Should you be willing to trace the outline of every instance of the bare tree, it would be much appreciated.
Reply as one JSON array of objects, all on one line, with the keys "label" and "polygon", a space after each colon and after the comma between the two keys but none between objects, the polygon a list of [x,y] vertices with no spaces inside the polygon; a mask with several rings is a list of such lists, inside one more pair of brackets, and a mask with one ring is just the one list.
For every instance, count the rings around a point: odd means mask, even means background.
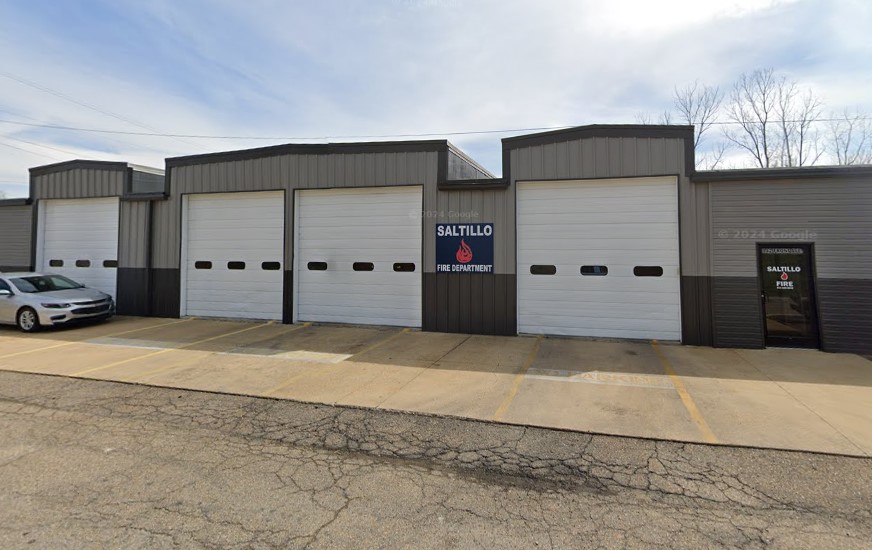
[{"label": "bare tree", "polygon": [[705,170],[714,170],[720,168],[726,154],[730,148],[730,144],[725,141],[719,141],[708,151],[697,157],[696,163],[698,168]]},{"label": "bare tree", "polygon": [[641,111],[636,113],[634,117],[637,124],[645,125],[649,125],[654,124],[651,113],[645,111]]},{"label": "bare tree", "polygon": [[819,146],[819,139],[814,127],[821,111],[821,102],[809,89],[802,95],[795,82],[782,81],[777,90],[778,100],[778,109],[777,114],[781,140],[780,155],[780,164],[784,166],[802,166],[815,163],[821,156],[823,152]]},{"label": "bare tree", "polygon": [[684,123],[695,127],[695,141],[694,145],[698,148],[706,132],[710,129],[718,114],[723,100],[723,95],[719,87],[715,86],[702,85],[697,81],[682,88],[675,86],[673,94],[673,104],[679,120]]},{"label": "bare tree", "polygon": [[841,113],[832,115],[828,126],[827,149],[839,165],[872,164],[872,124],[868,118],[857,110],[852,113],[847,108]]},{"label": "bare tree", "polygon": [[730,103],[727,109],[727,117],[738,125],[739,129],[727,129],[724,134],[726,139],[740,148],[749,152],[760,167],[770,166],[773,153],[773,124],[776,108],[775,84],[772,70],[756,71],[750,75],[742,74],[735,84],[730,97]]},{"label": "bare tree", "polygon": [[667,125],[672,125],[672,116],[673,116],[671,111],[667,109],[662,111],[660,118],[660,124]]},{"label": "bare tree", "polygon": [[1,190],[0,191],[0,199],[5,199],[6,197],[7,196],[5,191]]},{"label": "bare tree", "polygon": [[663,125],[667,125],[671,124],[672,114],[669,110],[665,110],[660,113],[659,117],[655,120],[653,115],[651,113],[643,111],[636,113],[635,120],[638,124],[647,125],[652,125],[656,124]]},{"label": "bare tree", "polygon": [[795,82],[776,76],[773,69],[764,69],[741,75],[734,86],[726,113],[729,120],[735,123],[735,127],[728,128],[724,134],[728,141],[751,154],[755,164],[761,167],[784,166],[802,166],[812,164],[818,160],[822,153],[814,127],[819,117],[822,103],[810,90],[802,91]]}]

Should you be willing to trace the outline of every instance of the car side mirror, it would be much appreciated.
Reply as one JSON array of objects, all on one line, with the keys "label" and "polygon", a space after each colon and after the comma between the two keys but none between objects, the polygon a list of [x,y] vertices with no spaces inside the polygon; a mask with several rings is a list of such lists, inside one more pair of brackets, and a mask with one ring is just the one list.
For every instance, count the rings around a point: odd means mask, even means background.
[{"label": "car side mirror", "polygon": [[12,294],[11,290],[7,289],[0,289],[0,296],[12,296]]}]

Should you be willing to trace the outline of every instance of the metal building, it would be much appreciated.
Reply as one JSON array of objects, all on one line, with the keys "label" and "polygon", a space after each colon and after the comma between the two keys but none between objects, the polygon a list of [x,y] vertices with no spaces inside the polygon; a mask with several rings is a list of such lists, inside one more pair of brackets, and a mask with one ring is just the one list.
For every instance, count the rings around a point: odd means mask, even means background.
[{"label": "metal building", "polygon": [[155,225],[151,293],[156,314],[171,316],[186,314],[272,318],[290,322],[298,320],[422,326],[427,313],[427,274],[433,271],[434,240],[423,238],[437,221],[434,212],[439,182],[462,177],[491,177],[489,173],[445,141],[431,141],[278,146],[234,152],[167,159],[168,201],[155,204]]},{"label": "metal building", "polygon": [[[872,232],[872,166],[699,172],[694,169],[693,127],[594,125],[503,139],[503,176],[498,179],[445,140],[280,146],[167,159],[165,174],[124,164],[75,161],[31,170],[31,199],[0,204],[0,230],[18,236],[0,245],[0,265],[27,266],[23,252],[31,242],[30,266],[65,270],[87,283],[85,262],[98,270],[90,284],[116,287],[120,312],[171,317],[186,315],[409,326],[431,331],[508,335],[520,333],[681,341],[686,344],[743,347],[778,345],[817,347],[829,351],[872,352],[872,249],[866,244]],[[77,240],[92,243],[78,248],[51,235],[69,235],[71,219],[100,220]]]},{"label": "metal building", "polygon": [[[140,298],[143,282],[131,277],[131,271],[148,264],[149,213],[152,201],[166,198],[163,170],[118,162],[90,161],[77,160],[30,169],[30,197],[19,205],[0,204],[0,231],[17,236],[4,246],[0,264],[5,271],[32,269],[59,273],[106,292],[116,297],[118,313],[134,315],[146,315],[150,313]],[[22,253],[26,247],[26,258]]]},{"label": "metal building", "polygon": [[872,166],[812,167],[795,169],[735,170],[696,173],[694,183],[709,199],[700,206],[700,212],[709,218],[708,250],[713,344],[722,347],[762,347],[766,345],[795,345],[837,352],[872,353]]}]

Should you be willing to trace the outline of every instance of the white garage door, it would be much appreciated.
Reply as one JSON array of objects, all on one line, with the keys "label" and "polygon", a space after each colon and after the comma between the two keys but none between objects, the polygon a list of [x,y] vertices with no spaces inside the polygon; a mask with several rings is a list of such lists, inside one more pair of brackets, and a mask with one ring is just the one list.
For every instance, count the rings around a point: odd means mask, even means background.
[{"label": "white garage door", "polygon": [[420,186],[358,189],[307,190],[298,192],[296,207],[295,285],[297,289],[295,304],[296,320],[312,321],[420,327],[422,315],[421,272],[421,226],[422,190]]},{"label": "white garage door", "polygon": [[184,278],[182,282],[182,314],[192,316],[282,320],[283,287],[284,192],[273,192],[232,193],[185,195],[184,229],[182,257]]},{"label": "white garage door", "polygon": [[540,182],[519,183],[517,191],[518,315],[519,332],[619,338],[680,340],[680,290],[677,185],[673,177],[580,181]]},{"label": "white garage door", "polygon": [[40,200],[37,263],[38,269],[63,275],[90,287],[103,291],[115,297],[116,293],[119,221],[119,199],[115,197],[94,199]]}]

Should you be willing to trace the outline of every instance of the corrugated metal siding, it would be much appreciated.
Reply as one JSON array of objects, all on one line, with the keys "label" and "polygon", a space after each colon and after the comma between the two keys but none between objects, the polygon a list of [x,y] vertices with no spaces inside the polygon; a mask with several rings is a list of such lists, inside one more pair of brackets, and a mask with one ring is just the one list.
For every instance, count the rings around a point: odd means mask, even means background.
[{"label": "corrugated metal siding", "polygon": [[126,171],[118,169],[89,169],[76,168],[33,177],[32,199],[65,199],[119,196],[123,195]]},{"label": "corrugated metal siding", "polygon": [[681,270],[683,276],[709,276],[711,272],[711,243],[710,200],[709,184],[688,182],[681,188],[679,200],[681,251]]},{"label": "corrugated metal siding", "polygon": [[423,232],[424,254],[424,272],[435,272],[435,227],[437,223],[494,223],[494,274],[515,274],[515,205],[512,194],[509,190],[499,189],[440,191],[434,186],[424,187],[424,215]]},{"label": "corrugated metal siding", "polygon": [[145,194],[164,193],[166,190],[164,175],[148,172],[144,172],[137,170],[133,170],[131,179],[129,192],[132,194]]},{"label": "corrugated metal siding", "polygon": [[492,175],[456,153],[452,150],[448,151],[447,180],[489,179]]},{"label": "corrugated metal siding", "polygon": [[820,180],[790,180],[711,183],[712,262],[715,276],[757,276],[756,242],[814,242],[818,278],[872,279],[872,249],[869,245],[869,237],[872,233],[872,181],[857,179],[824,179]]},{"label": "corrugated metal siding", "polygon": [[684,143],[682,139],[664,138],[606,138],[594,137],[512,149],[511,157],[511,174],[513,180],[582,179],[684,174]]},{"label": "corrugated metal siding", "polygon": [[515,335],[517,331],[516,320],[517,316],[515,291],[516,287],[515,275],[501,274],[457,273],[428,273],[424,272],[424,310],[423,329],[430,331],[500,335]]},{"label": "corrugated metal siding", "polygon": [[18,268],[31,266],[31,255],[33,207],[29,205],[18,205],[14,206],[4,206],[0,207],[0,251],[0,268]]},{"label": "corrugated metal siding", "polygon": [[748,277],[714,277],[712,281],[712,304],[714,312],[713,327],[714,345],[720,347],[758,348],[763,346],[762,308],[757,279]]},{"label": "corrugated metal siding", "polygon": [[122,201],[119,224],[119,268],[145,268],[148,264],[147,256],[148,250],[148,220],[149,201]]},{"label": "corrugated metal siding", "polygon": [[681,280],[682,332],[682,342],[686,344],[712,346],[713,342],[712,287],[712,277],[682,276]]},{"label": "corrugated metal siding", "polygon": [[823,349],[827,351],[861,353],[872,355],[872,280],[842,279],[818,279],[817,289]]},{"label": "corrugated metal siding", "polygon": [[[286,190],[286,206],[287,212],[285,265],[292,265],[293,221],[293,190],[298,189],[408,185],[422,185],[435,188],[437,177],[439,152],[394,152],[306,155],[278,155],[264,158],[176,167],[171,169],[170,180],[171,200],[154,203],[154,224],[161,229],[155,232],[154,268],[174,269],[179,267],[181,208],[180,195],[188,193]],[[425,239],[424,254],[432,254],[433,243]]]}]

